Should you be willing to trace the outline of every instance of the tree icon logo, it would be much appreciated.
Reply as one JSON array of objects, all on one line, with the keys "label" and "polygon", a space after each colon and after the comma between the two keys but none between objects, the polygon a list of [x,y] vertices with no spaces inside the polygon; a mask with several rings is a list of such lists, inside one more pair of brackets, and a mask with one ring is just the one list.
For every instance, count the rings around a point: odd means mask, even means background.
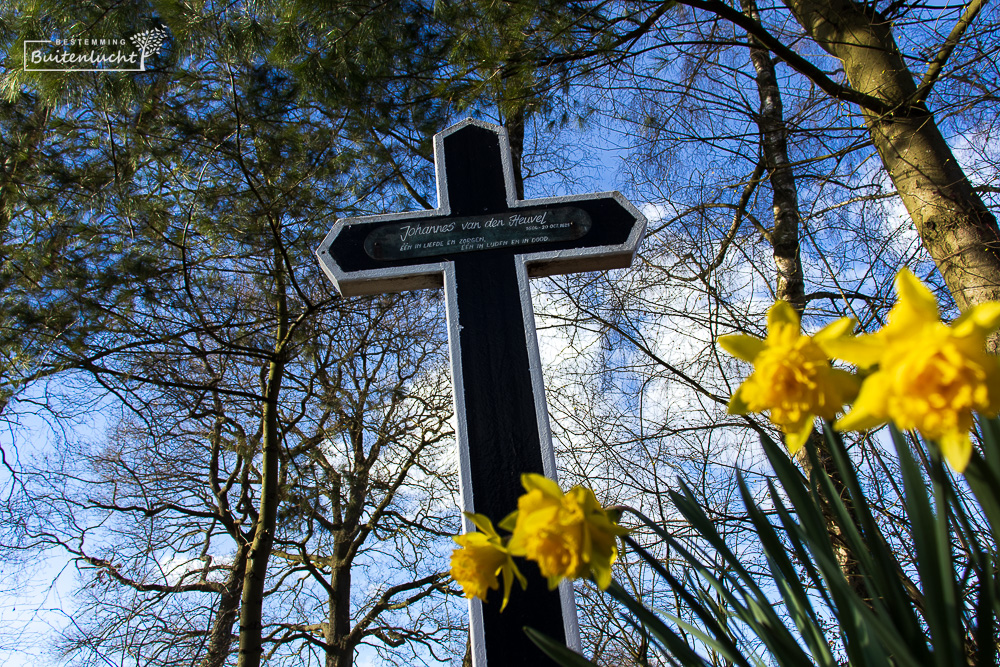
[{"label": "tree icon logo", "polygon": [[130,39],[140,54],[140,64],[139,71],[146,71],[145,64],[145,60],[148,56],[157,55],[165,42],[168,33],[164,26],[143,31],[130,37]]}]

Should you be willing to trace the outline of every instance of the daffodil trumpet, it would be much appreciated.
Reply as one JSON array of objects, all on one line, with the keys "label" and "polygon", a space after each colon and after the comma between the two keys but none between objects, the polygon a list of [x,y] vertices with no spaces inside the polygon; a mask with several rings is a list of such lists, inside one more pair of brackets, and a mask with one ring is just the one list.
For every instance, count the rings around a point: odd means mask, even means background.
[{"label": "daffodil trumpet", "polygon": [[549,588],[553,589],[565,578],[575,579],[589,576],[603,590],[611,584],[611,567],[617,556],[616,538],[629,532],[617,524],[597,500],[592,490],[577,485],[564,494],[556,482],[538,474],[523,474],[521,480],[526,492],[519,498],[518,509],[500,522],[500,527],[513,533],[507,547],[512,555],[525,557],[537,563],[541,574],[547,578]]},{"label": "daffodil trumpet", "polygon": [[489,519],[485,515],[473,513],[465,513],[479,531],[456,536],[452,539],[461,547],[452,551],[450,575],[462,587],[465,598],[478,598],[485,602],[489,590],[495,590],[499,588],[498,576],[503,578],[503,597],[501,611],[506,607],[509,600],[513,582],[516,578],[523,590],[528,584],[511,557],[511,553]]},{"label": "daffodil trumpet", "polygon": [[842,318],[828,325],[812,336],[802,334],[798,315],[788,302],[778,301],[769,310],[767,316],[768,335],[764,339],[742,334],[721,336],[717,343],[730,355],[753,364],[754,370],[733,394],[728,405],[729,415],[768,412],[770,420],[783,432],[787,449],[793,455],[801,449],[813,428],[816,416],[830,421],[857,395],[859,382],[853,373],[831,366],[827,346],[832,342],[849,336],[856,322],[849,318]]}]

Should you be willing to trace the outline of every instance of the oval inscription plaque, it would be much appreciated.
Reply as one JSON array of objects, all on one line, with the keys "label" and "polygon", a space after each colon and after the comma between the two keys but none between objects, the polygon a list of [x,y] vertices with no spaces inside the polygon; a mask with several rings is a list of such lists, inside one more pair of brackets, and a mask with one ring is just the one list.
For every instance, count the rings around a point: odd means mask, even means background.
[{"label": "oval inscription plaque", "polygon": [[459,253],[579,239],[590,230],[592,223],[589,213],[577,207],[567,206],[543,209],[512,210],[497,214],[403,222],[383,225],[369,233],[364,242],[364,248],[369,257],[378,260],[393,260]]}]

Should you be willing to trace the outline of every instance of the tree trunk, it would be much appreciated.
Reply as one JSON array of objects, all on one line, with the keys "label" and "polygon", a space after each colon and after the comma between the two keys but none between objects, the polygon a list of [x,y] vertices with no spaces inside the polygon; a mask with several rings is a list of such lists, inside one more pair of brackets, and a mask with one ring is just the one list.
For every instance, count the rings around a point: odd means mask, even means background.
[{"label": "tree trunk", "polygon": [[239,667],[259,667],[261,659],[262,608],[266,578],[267,565],[273,544],[278,502],[278,481],[279,447],[277,429],[277,395],[283,373],[283,362],[271,361],[267,383],[268,389],[263,418],[265,423],[262,449],[261,494],[259,510],[249,554],[240,609]]},{"label": "tree trunk", "polygon": [[279,500],[279,476],[280,444],[278,430],[278,400],[284,375],[284,347],[288,330],[288,318],[283,259],[275,248],[274,269],[278,323],[275,350],[269,365],[264,389],[260,503],[249,553],[240,609],[239,667],[259,667],[262,654],[262,609],[268,562],[273,545]]},{"label": "tree trunk", "polygon": [[[960,309],[990,300],[1000,300],[1000,231],[995,217],[984,205],[955,159],[926,105],[918,99],[917,88],[912,75],[905,65],[888,22],[877,13],[850,0],[785,0],[786,4],[809,34],[827,51],[842,61],[848,82],[857,91],[886,102],[895,112],[881,115],[863,109],[863,117],[874,145],[914,224],[925,247],[933,259]],[[994,337],[988,345],[996,353],[998,339]]]},{"label": "tree trunk", "polygon": [[[756,80],[760,103],[757,121],[761,137],[761,147],[771,186],[774,223],[771,239],[776,271],[776,298],[790,303],[801,316],[805,307],[804,281],[799,249],[799,233],[800,219],[794,175],[787,154],[787,131],[783,116],[783,107],[771,54],[755,38],[749,37],[750,57],[756,73]],[[755,0],[741,0],[743,12],[755,20],[760,20]]]},{"label": "tree trunk", "polygon": [[350,604],[351,582],[351,562],[347,558],[350,543],[337,536],[334,550],[336,562],[333,566],[330,580],[329,613],[325,639],[327,644],[325,667],[353,667],[354,645],[348,641],[351,631],[351,608]]},{"label": "tree trunk", "polygon": [[247,561],[247,554],[246,547],[242,547],[237,554],[235,563],[226,580],[219,601],[219,606],[209,636],[209,643],[207,651],[198,667],[224,667],[230,654],[233,638],[233,628],[239,612]]},{"label": "tree trunk", "polygon": [[512,170],[516,195],[518,199],[524,199],[524,189],[522,169],[522,164],[526,118],[527,114],[522,108],[504,118],[504,124],[507,132],[511,154]]},{"label": "tree trunk", "polygon": [[461,667],[472,667],[471,635],[467,637],[465,654],[464,654]]},{"label": "tree trunk", "polygon": [[[821,511],[826,523],[830,543],[839,567],[849,585],[859,597],[867,601],[871,598],[860,570],[859,562],[845,541],[843,531],[825,495],[820,493],[822,504]],[[804,476],[808,479],[812,479],[814,470],[807,451],[809,445],[814,447],[821,468],[831,479],[841,499],[845,504],[851,516],[855,518],[855,512],[842,477],[833,462],[824,434],[814,428],[809,437],[809,443],[796,454],[795,459],[802,469]]]},{"label": "tree trunk", "polygon": [[[776,269],[776,297],[792,305],[801,316],[805,307],[804,279],[800,257],[799,227],[801,220],[798,208],[797,189],[787,150],[787,130],[783,115],[783,108],[774,65],[770,52],[751,35],[749,42],[751,60],[755,70],[760,104],[757,121],[761,136],[762,157],[768,171],[772,192],[774,227],[771,238]],[[823,513],[832,546],[840,568],[852,588],[863,598],[867,599],[868,594],[855,557],[846,546],[841,529],[829,507],[824,502]],[[814,429],[810,435],[810,444],[815,447],[821,467],[841,490],[845,487],[834,465],[823,434]],[[802,448],[794,458],[807,478],[811,477],[813,470],[806,448]],[[743,12],[758,22],[759,14],[755,0],[740,0]]]}]

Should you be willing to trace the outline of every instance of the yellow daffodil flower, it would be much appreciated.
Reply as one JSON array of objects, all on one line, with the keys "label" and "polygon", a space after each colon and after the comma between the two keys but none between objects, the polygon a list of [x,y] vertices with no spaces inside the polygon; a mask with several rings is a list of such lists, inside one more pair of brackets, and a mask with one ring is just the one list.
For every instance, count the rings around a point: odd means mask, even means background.
[{"label": "yellow daffodil flower", "polygon": [[606,589],[611,583],[611,566],[617,556],[615,538],[629,532],[616,524],[600,504],[591,490],[577,485],[565,494],[555,482],[537,474],[524,474],[521,479],[526,492],[519,498],[517,510],[502,521],[500,526],[513,532],[508,547],[512,555],[526,557],[538,564],[541,574],[548,578],[549,589],[554,589],[563,578],[576,578],[590,575],[601,589]]},{"label": "yellow daffodil flower", "polygon": [[784,433],[786,446],[791,454],[795,454],[805,443],[817,416],[830,420],[858,393],[858,380],[849,372],[831,367],[825,345],[829,342],[849,335],[855,321],[849,318],[842,318],[828,325],[811,337],[801,333],[799,316],[788,302],[778,301],[768,311],[768,334],[764,340],[749,335],[729,335],[720,337],[717,342],[728,354],[754,364],[754,371],[733,393],[728,406],[728,414],[743,414],[769,411],[770,420]]},{"label": "yellow daffodil flower", "polygon": [[515,576],[524,589],[527,582],[515,565],[508,550],[490,521],[484,514],[465,513],[481,532],[468,533],[452,538],[461,548],[452,551],[450,575],[462,588],[466,598],[479,598],[485,602],[488,591],[499,589],[498,575],[502,575],[504,582],[504,593],[501,611],[506,608]]},{"label": "yellow daffodil flower", "polygon": [[865,430],[892,420],[901,430],[916,430],[924,437],[937,443],[942,454],[956,471],[963,472],[968,463],[972,448],[969,432],[973,425],[973,412],[994,417],[1000,410],[1000,362],[985,351],[985,339],[1000,326],[1000,303],[989,302],[973,306],[950,326],[940,321],[937,303],[929,289],[908,270],[902,269],[896,277],[897,302],[889,314],[887,324],[874,334],[836,341],[828,347],[835,356],[865,368],[877,366],[877,370],[866,379],[852,410],[834,425],[839,430]]}]

